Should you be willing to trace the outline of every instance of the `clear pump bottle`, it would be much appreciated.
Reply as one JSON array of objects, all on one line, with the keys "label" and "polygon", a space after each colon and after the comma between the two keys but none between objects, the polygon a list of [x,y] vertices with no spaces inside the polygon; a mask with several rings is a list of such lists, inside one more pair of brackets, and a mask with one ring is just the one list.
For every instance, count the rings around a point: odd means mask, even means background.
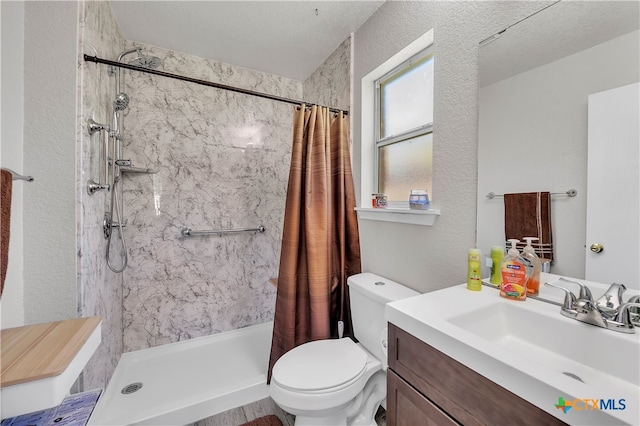
[{"label": "clear pump bottle", "polygon": [[527,295],[538,295],[540,284],[541,262],[530,242],[539,238],[531,237],[525,237],[522,239],[528,242],[520,256],[522,257],[531,269],[531,274],[527,282]]}]

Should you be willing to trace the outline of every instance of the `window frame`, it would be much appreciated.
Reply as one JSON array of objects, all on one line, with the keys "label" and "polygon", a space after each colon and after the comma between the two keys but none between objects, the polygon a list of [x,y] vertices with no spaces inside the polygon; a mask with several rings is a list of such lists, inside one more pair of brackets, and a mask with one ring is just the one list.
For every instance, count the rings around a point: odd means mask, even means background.
[{"label": "window frame", "polygon": [[[359,216],[363,212],[382,217],[388,217],[387,221],[396,222],[403,222],[402,217],[413,216],[418,216],[429,213],[406,209],[393,212],[389,209],[375,209],[371,209],[371,194],[377,192],[374,188],[374,157],[375,147],[374,141],[375,89],[374,82],[383,75],[426,48],[433,45],[435,55],[437,56],[434,41],[434,30],[430,29],[422,35],[374,68],[360,79],[360,134],[358,147],[360,158],[359,164],[360,168],[359,197]],[[437,67],[434,72],[437,74]]]},{"label": "window frame", "polygon": [[[382,122],[381,111],[382,107],[381,82],[390,78],[399,73],[407,73],[411,71],[412,64],[416,62],[420,63],[430,57],[435,59],[435,54],[432,42],[397,65],[374,80],[374,118],[373,116],[374,131],[373,180],[374,178],[373,187],[376,193],[380,191],[379,182],[380,173],[379,154],[380,148],[389,145],[401,142],[421,136],[433,133],[433,121],[405,131],[397,134],[381,138],[381,132]],[[435,92],[435,72],[434,74],[433,84]]]}]

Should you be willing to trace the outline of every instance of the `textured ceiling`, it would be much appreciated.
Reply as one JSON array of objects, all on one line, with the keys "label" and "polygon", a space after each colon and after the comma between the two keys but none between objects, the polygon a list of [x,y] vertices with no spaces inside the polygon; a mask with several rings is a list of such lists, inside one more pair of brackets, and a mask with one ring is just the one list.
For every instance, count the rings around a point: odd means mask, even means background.
[{"label": "textured ceiling", "polygon": [[306,79],[349,35],[360,27],[385,1],[241,1],[112,1],[111,6],[125,39],[165,48],[302,81]]},{"label": "textured ceiling", "polygon": [[640,1],[561,1],[508,28],[499,37],[480,48],[480,86],[486,86],[535,67],[540,66],[636,30],[640,28]]}]

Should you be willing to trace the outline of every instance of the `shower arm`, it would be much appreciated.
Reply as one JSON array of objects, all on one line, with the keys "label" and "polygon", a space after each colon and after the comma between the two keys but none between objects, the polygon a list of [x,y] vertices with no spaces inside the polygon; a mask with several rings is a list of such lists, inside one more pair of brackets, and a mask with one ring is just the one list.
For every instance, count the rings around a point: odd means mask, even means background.
[{"label": "shower arm", "polygon": [[[121,52],[119,56],[117,62],[121,64],[123,57],[132,53],[137,52],[139,56],[140,54],[140,50],[142,50],[138,47],[139,48],[134,48]],[[121,92],[120,91],[120,67],[117,67],[116,74],[115,73],[116,79],[116,95]]]}]

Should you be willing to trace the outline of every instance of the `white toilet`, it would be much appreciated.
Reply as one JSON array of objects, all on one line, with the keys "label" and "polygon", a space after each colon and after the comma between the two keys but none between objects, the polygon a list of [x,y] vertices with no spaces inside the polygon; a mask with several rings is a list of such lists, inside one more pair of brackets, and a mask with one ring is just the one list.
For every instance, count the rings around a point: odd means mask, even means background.
[{"label": "white toilet", "polygon": [[360,343],[355,343],[349,338],[314,341],[298,346],[285,354],[274,364],[270,388],[271,397],[282,409],[296,416],[295,425],[375,425],[374,417],[378,407],[386,397],[387,341],[387,325],[384,315],[385,303],[420,294],[393,281],[370,273],[361,273],[348,278],[350,301],[354,334]]}]

